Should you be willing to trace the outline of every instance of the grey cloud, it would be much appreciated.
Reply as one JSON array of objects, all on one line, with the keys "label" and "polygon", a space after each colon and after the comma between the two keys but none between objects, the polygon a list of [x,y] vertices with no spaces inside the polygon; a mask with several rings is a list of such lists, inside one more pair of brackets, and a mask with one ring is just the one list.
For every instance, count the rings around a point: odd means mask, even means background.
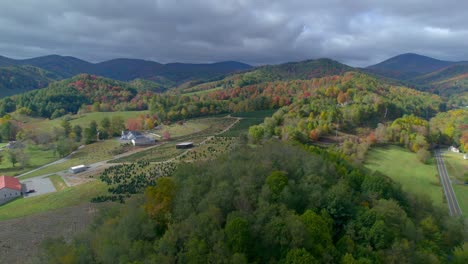
[{"label": "grey cloud", "polygon": [[161,62],[209,62],[225,60],[237,60],[254,64],[275,63],[312,58],[328,57],[356,66],[364,66],[401,53],[414,52],[449,60],[468,60],[468,31],[465,14],[468,7],[468,2],[446,1],[436,3],[420,0],[407,1],[339,0],[318,1],[304,0],[198,0],[88,0],[72,1],[50,0],[2,0],[0,4],[0,55],[21,58],[51,54],[69,55],[93,61],[99,61],[119,57],[150,59]]}]

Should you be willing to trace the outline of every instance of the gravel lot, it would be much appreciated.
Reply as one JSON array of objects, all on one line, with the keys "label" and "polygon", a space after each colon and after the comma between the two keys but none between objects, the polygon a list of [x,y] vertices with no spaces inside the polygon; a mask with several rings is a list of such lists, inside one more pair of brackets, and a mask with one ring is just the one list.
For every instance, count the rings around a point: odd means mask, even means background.
[{"label": "gravel lot", "polygon": [[48,193],[53,192],[57,191],[56,190],[53,184],[48,177],[36,177],[34,178],[30,178],[20,182],[24,183],[29,182],[34,186],[34,188],[35,192],[25,194],[24,197],[31,197]]}]

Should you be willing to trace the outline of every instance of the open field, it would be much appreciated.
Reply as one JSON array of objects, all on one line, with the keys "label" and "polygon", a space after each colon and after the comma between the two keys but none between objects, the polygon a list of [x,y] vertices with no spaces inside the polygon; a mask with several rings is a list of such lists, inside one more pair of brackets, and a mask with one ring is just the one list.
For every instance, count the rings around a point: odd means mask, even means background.
[{"label": "open field", "polygon": [[[107,117],[111,118],[115,116],[121,116],[125,121],[130,118],[134,118],[139,116],[144,115],[149,113],[149,111],[122,111],[118,112],[94,112],[82,114],[78,114],[69,116],[71,125],[79,125],[84,128],[89,126],[90,122],[94,120],[99,124],[103,118]],[[61,122],[63,119],[63,117],[51,120],[40,118],[34,118],[23,116],[15,116],[15,118],[25,123],[25,128],[37,129],[43,131],[51,131],[55,127],[60,127]]]},{"label": "open field", "polygon": [[51,175],[53,176],[49,176],[49,178],[52,183],[57,191],[61,191],[68,187],[67,185],[61,176],[57,175]]},{"label": "open field", "polygon": [[468,218],[468,185],[452,184],[458,202],[463,215],[467,220]]},{"label": "open field", "polygon": [[2,254],[0,254],[0,263],[11,263],[16,264],[33,263],[37,263],[37,255],[40,251],[40,246],[43,241],[50,238],[64,237],[66,241],[70,241],[73,237],[82,232],[86,231],[97,213],[102,209],[110,207],[109,203],[94,204],[83,202],[79,205],[73,206],[36,214],[14,219],[0,221],[0,248],[2,248]]},{"label": "open field", "polygon": [[[110,161],[110,163],[133,162],[144,160],[151,162],[159,162],[169,160],[178,156],[187,150],[181,149],[176,149],[175,144],[185,141],[190,141],[194,143],[196,147],[189,152],[196,151],[199,147],[201,152],[205,152],[206,157],[209,157],[208,152],[215,149],[213,146],[207,145],[198,146],[198,144],[202,142],[209,137],[218,134],[227,128],[237,120],[233,118],[204,118],[202,119],[193,119],[188,121],[182,125],[176,124],[162,128],[161,130],[170,129],[176,136],[171,135],[172,139],[160,146],[153,148],[141,151],[137,153],[121,158]],[[184,159],[191,159],[187,154]]]},{"label": "open field", "polygon": [[238,139],[230,137],[220,137],[212,137],[207,140],[203,143],[188,151],[183,155],[177,158],[177,160],[187,162],[191,162],[203,160],[210,160],[216,158],[216,157],[233,149],[238,141]]},{"label": "open field", "polygon": [[406,191],[422,195],[427,195],[433,202],[436,206],[445,207],[447,206],[443,204],[443,191],[441,185],[440,187],[438,172],[433,160],[431,159],[430,164],[422,164],[417,158],[415,153],[413,153],[406,149],[396,146],[387,146],[389,147],[374,148],[369,152],[364,166],[373,171],[377,170],[383,173],[402,185],[403,189]]},{"label": "open field", "polygon": [[0,174],[4,174],[14,176],[31,170],[54,161],[58,159],[58,156],[55,155],[53,150],[44,149],[40,146],[29,144],[27,144],[24,150],[25,153],[29,158],[28,166],[21,168],[19,163],[14,166],[16,167],[12,167],[12,163],[8,159],[6,153],[3,153],[3,157],[0,166]]},{"label": "open field", "polygon": [[263,123],[263,122],[266,117],[270,117],[274,114],[276,110],[264,110],[260,111],[250,112],[235,113],[231,115],[234,117],[238,117],[242,118],[234,127],[225,133],[224,132],[223,136],[232,137],[237,137],[241,134],[243,133],[247,133],[250,126],[257,125]]},{"label": "open field", "polygon": [[93,181],[88,183],[87,183],[70,188],[66,188],[60,191],[28,198],[20,198],[4,205],[0,206],[0,220],[10,219],[47,211],[60,208],[71,206],[90,201],[90,199],[106,192],[106,185],[99,181]]},{"label": "open field", "polygon": [[67,160],[61,163],[55,164],[52,165],[26,175],[19,178],[23,179],[62,171],[74,166],[82,164],[86,165],[113,158],[111,151],[121,144],[116,140],[106,140],[87,145],[82,148],[78,150]]},{"label": "open field", "polygon": [[461,153],[448,152],[444,152],[442,156],[443,156],[447,169],[448,172],[451,179],[455,179],[458,182],[463,182],[463,179],[464,173],[468,172],[468,160],[464,160],[463,158],[463,154]]}]

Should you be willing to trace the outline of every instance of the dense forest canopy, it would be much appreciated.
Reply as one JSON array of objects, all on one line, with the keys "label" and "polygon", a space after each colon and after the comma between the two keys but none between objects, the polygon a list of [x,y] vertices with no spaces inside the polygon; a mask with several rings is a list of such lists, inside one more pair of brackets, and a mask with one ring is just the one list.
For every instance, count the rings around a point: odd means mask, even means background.
[{"label": "dense forest canopy", "polygon": [[271,142],[254,148],[246,146],[216,160],[202,163],[180,165],[171,178],[163,177],[158,179],[155,186],[146,189],[144,197],[134,197],[121,209],[104,212],[97,220],[90,231],[68,243],[58,240],[47,242],[44,259],[48,263],[103,263],[306,263],[429,263],[446,262],[463,240],[462,221],[447,218],[445,213],[433,207],[425,197],[419,197],[403,192],[400,186],[385,176],[378,174],[371,175],[351,166],[338,155],[314,148],[303,149],[277,142]]}]

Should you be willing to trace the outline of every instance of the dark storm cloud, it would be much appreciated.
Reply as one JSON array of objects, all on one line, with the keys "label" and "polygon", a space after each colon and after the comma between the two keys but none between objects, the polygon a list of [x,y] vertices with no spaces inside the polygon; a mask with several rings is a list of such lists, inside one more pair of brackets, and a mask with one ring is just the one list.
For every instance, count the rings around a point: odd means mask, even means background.
[{"label": "dark storm cloud", "polygon": [[77,1],[49,0],[1,0],[0,5],[0,55],[22,58],[51,54],[69,55],[93,61],[98,61],[119,57],[143,58],[164,62],[206,62],[226,60],[238,60],[253,64],[274,63],[311,58],[328,57],[353,65],[366,65],[405,52],[413,52],[450,60],[468,60],[468,29],[466,25],[465,11],[468,7],[468,1],[442,1],[435,3],[419,0],[414,1],[334,0],[323,1],[301,0],[105,0],[81,0]]}]

